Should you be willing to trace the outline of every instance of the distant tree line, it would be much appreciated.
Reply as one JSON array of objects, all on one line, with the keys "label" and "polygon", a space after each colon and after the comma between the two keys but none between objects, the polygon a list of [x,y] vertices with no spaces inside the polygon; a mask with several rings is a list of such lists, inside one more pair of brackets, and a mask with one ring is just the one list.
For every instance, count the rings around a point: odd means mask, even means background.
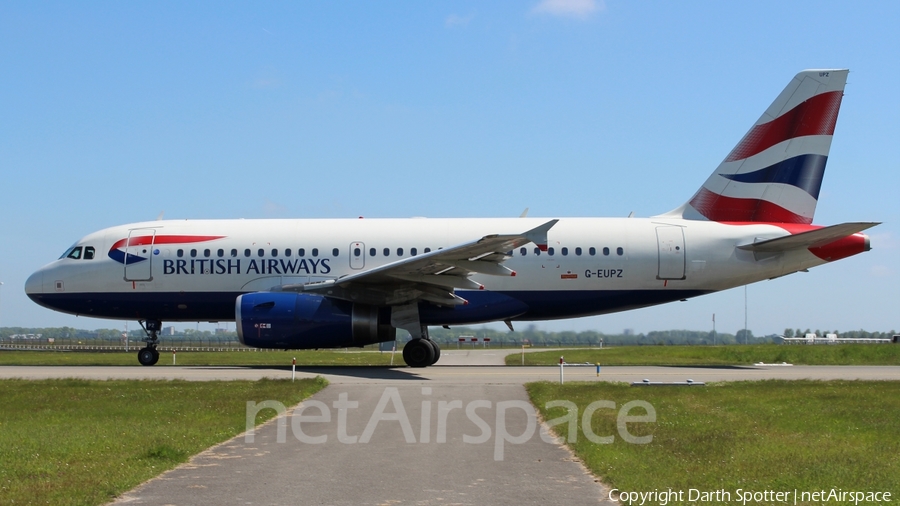
[{"label": "distant tree line", "polygon": [[[0,342],[12,342],[27,343],[28,341],[44,343],[53,342],[59,344],[93,344],[116,345],[125,343],[125,332],[120,329],[107,329],[87,330],[68,327],[34,328],[14,327],[0,328]],[[239,343],[236,331],[219,331],[213,332],[206,330],[185,329],[181,331],[176,331],[173,335],[161,334],[159,338],[168,343],[179,343],[186,346],[234,345]],[[128,339],[129,343],[140,343],[146,336],[142,328],[128,330]]]},{"label": "distant tree line", "polygon": [[[461,335],[490,338],[492,344],[515,345],[530,344],[534,346],[565,346],[569,345],[608,346],[633,345],[715,345],[744,343],[744,331],[739,331],[737,335],[728,333],[717,333],[710,331],[676,330],[658,331],[636,334],[607,334],[595,331],[576,332],[572,331],[555,332],[538,330],[532,325],[522,331],[499,331],[483,329],[473,329],[461,327],[449,330],[439,328],[430,330],[431,337],[440,343],[455,344]],[[749,329],[746,333],[750,344],[773,342],[777,336],[768,336],[760,338],[754,337]]]},{"label": "distant tree line", "polygon": [[[454,327],[450,329],[431,327],[429,331],[431,338],[445,346],[456,345],[462,336],[478,338],[479,347],[483,338],[489,338],[492,345],[513,346],[530,345],[540,347],[577,346],[665,345],[719,345],[777,343],[781,336],[773,335],[755,337],[751,330],[740,330],[735,334],[706,331],[680,330],[652,331],[645,334],[607,334],[595,331],[564,331],[556,332],[539,330],[532,324],[521,330],[511,331],[464,327]],[[29,339],[46,343],[50,338],[59,343],[75,344],[79,343],[124,344],[123,330],[109,329],[86,330],[67,327],[34,328],[6,327],[0,329],[0,342],[25,341]],[[236,331],[223,331],[196,330],[187,328],[172,335],[159,335],[163,342],[187,345],[237,345],[238,339]],[[872,332],[858,330],[843,332],[833,331],[843,337],[858,338],[890,338],[897,332]],[[832,331],[785,329],[784,337],[803,336],[814,331],[820,337]],[[128,330],[129,342],[137,343],[145,338],[144,331],[140,328]],[[398,331],[398,340],[405,341],[410,338],[405,331]]]}]

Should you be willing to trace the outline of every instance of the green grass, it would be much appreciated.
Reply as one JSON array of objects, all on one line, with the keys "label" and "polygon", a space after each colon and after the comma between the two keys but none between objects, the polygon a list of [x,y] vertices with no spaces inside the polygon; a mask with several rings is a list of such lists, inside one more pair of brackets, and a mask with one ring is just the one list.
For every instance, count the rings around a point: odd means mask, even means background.
[{"label": "green grass", "polygon": [[[617,365],[747,365],[760,362],[769,363],[785,362],[800,365],[900,365],[900,345],[888,344],[794,345],[764,344],[745,346],[639,346],[580,349],[525,353],[525,365],[557,365],[560,356],[564,356],[567,363],[597,363],[608,366]],[[506,357],[506,365],[522,365],[522,354],[513,354]]]},{"label": "green grass", "polygon": [[[786,490],[813,491],[835,489],[900,493],[900,431],[896,428],[900,413],[900,382],[828,381],[769,381],[719,383],[701,387],[634,388],[623,384],[599,383],[573,383],[562,385],[546,382],[526,384],[530,397],[547,421],[567,414],[565,408],[543,409],[547,401],[559,399],[572,401],[579,406],[577,440],[569,446],[606,485],[628,491],[683,490],[694,488],[705,490]],[[649,444],[629,444],[617,432],[615,409],[598,409],[591,420],[592,430],[599,436],[616,435],[613,444],[596,444],[589,441],[580,427],[584,408],[595,400],[614,400],[617,409],[631,400],[646,400],[656,409],[656,423],[629,423],[628,430],[635,436],[653,435]],[[567,423],[554,427],[562,437],[568,437]],[[630,415],[643,415],[644,410],[637,408]]]},{"label": "green grass", "polygon": [[[0,504],[102,504],[148,479],[174,467],[207,448],[244,432],[246,401],[277,400],[290,407],[327,385],[323,378],[296,381],[273,380],[221,382],[48,380],[42,381],[0,380]],[[262,410],[257,417],[257,423],[273,417],[274,410]]]},{"label": "green grass", "polygon": [[[297,365],[335,365],[342,366],[389,365],[391,360],[391,352],[364,351],[301,350],[292,351],[231,351],[215,352],[193,351],[177,351],[175,359],[177,366],[220,366],[224,365],[273,366],[279,367],[290,366],[292,358],[297,358]],[[0,365],[39,365],[58,366],[62,365],[83,366],[129,366],[142,367],[137,360],[137,349],[132,352],[46,351],[0,351]],[[168,351],[161,351],[159,362],[156,367],[172,366],[172,353]],[[394,365],[404,365],[402,354],[398,351],[394,357]]]}]

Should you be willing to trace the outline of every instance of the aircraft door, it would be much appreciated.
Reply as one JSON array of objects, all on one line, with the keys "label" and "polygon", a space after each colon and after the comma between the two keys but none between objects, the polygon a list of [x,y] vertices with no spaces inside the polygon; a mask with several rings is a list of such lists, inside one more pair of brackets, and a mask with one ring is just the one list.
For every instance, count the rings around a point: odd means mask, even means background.
[{"label": "aircraft door", "polygon": [[364,268],[365,262],[365,246],[363,242],[354,242],[350,244],[350,268],[357,270]]},{"label": "aircraft door", "polygon": [[680,280],[685,279],[685,248],[683,231],[681,227],[673,226],[661,226],[656,228],[658,243],[658,274],[657,279],[664,280]]},{"label": "aircraft door", "polygon": [[129,235],[125,245],[124,269],[125,271],[124,276],[126,281],[148,281],[152,280],[152,261],[156,230],[151,228],[145,229],[133,229],[129,231]]}]

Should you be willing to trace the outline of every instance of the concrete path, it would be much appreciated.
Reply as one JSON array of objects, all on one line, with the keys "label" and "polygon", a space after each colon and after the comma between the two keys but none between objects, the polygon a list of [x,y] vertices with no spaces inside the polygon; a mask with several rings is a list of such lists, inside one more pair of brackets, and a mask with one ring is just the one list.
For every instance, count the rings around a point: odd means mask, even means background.
[{"label": "concrete path", "polygon": [[186,464],[125,494],[114,504],[190,505],[195,504],[252,504],[415,505],[550,504],[583,505],[610,504],[605,490],[562,445],[543,440],[533,411],[522,386],[450,385],[421,386],[404,384],[395,386],[331,385],[302,404],[303,409],[265,424],[251,437],[241,436],[204,452]]}]

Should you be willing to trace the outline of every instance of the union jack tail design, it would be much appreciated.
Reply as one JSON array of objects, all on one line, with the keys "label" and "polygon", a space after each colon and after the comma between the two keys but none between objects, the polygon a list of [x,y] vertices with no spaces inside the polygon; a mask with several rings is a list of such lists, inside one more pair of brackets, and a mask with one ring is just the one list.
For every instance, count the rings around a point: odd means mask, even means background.
[{"label": "union jack tail design", "polygon": [[667,214],[685,218],[728,222],[811,223],[813,218],[848,73],[846,69],[832,70],[808,70],[798,73],[692,198],[680,208]]}]

